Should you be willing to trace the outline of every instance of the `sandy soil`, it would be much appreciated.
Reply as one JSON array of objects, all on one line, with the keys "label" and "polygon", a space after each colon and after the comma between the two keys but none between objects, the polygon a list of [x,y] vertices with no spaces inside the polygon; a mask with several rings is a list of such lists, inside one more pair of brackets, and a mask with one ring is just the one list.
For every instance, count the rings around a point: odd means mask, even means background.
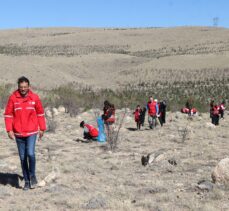
[{"label": "sandy soil", "polygon": [[[3,119],[1,115],[0,170],[0,210],[82,210],[86,209],[105,210],[208,210],[229,210],[228,198],[229,186],[213,184],[213,189],[208,191],[197,189],[197,183],[202,180],[211,181],[211,173],[215,165],[222,159],[228,156],[229,124],[229,113],[227,113],[225,119],[220,121],[219,127],[211,126],[208,114],[202,114],[191,119],[180,113],[167,113],[167,123],[162,127],[158,126],[155,130],[149,130],[147,121],[141,131],[135,131],[135,123],[129,110],[120,133],[117,151],[113,152],[104,150],[106,143],[94,142],[90,143],[76,142],[77,137],[82,137],[82,132],[79,126],[80,121],[84,120],[96,126],[94,111],[92,110],[81,114],[71,119],[66,112],[53,117],[57,124],[56,133],[47,132],[42,142],[37,143],[37,176],[40,182],[47,176],[52,177],[46,186],[25,192],[15,187],[18,180],[20,186],[24,183],[17,178],[21,173],[20,165],[15,143],[7,138],[4,129]],[[161,158],[145,167],[141,163],[141,156],[152,152],[159,152]],[[183,142],[180,131],[188,129],[187,135]],[[170,164],[167,160],[175,160],[177,165]],[[116,116],[120,117],[125,110],[120,110]]]}]

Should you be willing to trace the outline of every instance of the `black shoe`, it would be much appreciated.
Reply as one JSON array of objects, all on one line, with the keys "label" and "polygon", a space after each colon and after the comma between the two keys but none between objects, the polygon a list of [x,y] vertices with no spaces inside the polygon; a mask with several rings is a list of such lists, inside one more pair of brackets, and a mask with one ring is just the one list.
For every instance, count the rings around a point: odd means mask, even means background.
[{"label": "black shoe", "polygon": [[30,189],[30,182],[25,182],[25,184],[23,188],[24,191],[26,191]]},{"label": "black shoe", "polygon": [[36,176],[32,176],[30,179],[30,188],[33,189],[35,188],[38,182],[37,181]]}]

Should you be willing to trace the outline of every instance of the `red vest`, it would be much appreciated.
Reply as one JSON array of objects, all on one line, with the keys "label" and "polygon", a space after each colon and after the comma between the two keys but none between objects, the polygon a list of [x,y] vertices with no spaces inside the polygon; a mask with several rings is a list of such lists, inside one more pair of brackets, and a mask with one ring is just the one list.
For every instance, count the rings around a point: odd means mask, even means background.
[{"label": "red vest", "polygon": [[136,109],[134,113],[136,123],[137,122],[140,120],[140,115],[142,110],[140,109]]},{"label": "red vest", "polygon": [[218,106],[214,106],[213,109],[213,115],[219,115],[219,107]]},{"label": "red vest", "polygon": [[98,135],[98,130],[91,125],[87,124],[85,124],[85,127],[87,127],[89,131],[89,134],[93,137],[97,137]]},{"label": "red vest", "polygon": [[154,101],[152,102],[148,102],[147,107],[148,105],[148,114],[151,116],[156,116],[156,104],[158,104]]},{"label": "red vest", "polygon": [[110,123],[114,123],[115,121],[115,109],[111,108],[108,108],[105,112],[105,116],[108,116],[108,113],[111,112],[112,112],[112,115],[106,120],[105,121],[105,122]]}]

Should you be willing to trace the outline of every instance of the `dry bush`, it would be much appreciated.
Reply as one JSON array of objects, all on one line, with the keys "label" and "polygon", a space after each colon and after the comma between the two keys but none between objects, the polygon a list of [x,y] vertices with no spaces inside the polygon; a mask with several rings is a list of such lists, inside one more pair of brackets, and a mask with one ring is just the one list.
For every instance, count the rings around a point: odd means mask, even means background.
[{"label": "dry bush", "polygon": [[229,78],[223,78],[219,77],[218,79],[210,79],[195,81],[175,81],[170,83],[159,81],[149,82],[145,81],[141,81],[138,83],[130,83],[119,89],[115,90],[107,89],[103,89],[95,91],[90,87],[72,83],[52,90],[48,92],[44,100],[46,106],[53,106],[57,107],[62,104],[70,114],[72,116],[77,115],[80,107],[85,109],[85,110],[93,108],[102,108],[104,99],[106,99],[114,103],[116,108],[128,107],[132,109],[136,108],[136,104],[146,104],[149,96],[152,95],[160,100],[167,100],[167,109],[173,111],[179,111],[185,104],[188,99],[193,98],[193,106],[200,112],[208,112],[209,108],[209,100],[213,98],[219,102],[224,98],[227,102],[229,98]]},{"label": "dry bush", "polygon": [[126,116],[127,110],[126,108],[124,112],[124,114],[123,112],[119,118],[116,118],[116,121],[115,126],[109,126],[109,130],[108,128],[106,134],[107,145],[108,145],[107,149],[113,151],[116,149],[117,149],[118,142],[120,133],[120,129],[122,128],[125,116]]},{"label": "dry bush", "polygon": [[[79,45],[75,46],[71,45],[53,45],[47,46],[49,45],[32,46],[34,45],[26,46],[22,46],[14,44],[9,44],[11,45],[1,45],[0,48],[0,54],[18,56],[24,55],[28,55],[51,56],[62,56],[71,57],[77,55],[85,55],[96,52],[99,53],[104,53],[125,54],[129,54],[129,50],[128,52],[129,46],[127,45],[105,45],[101,46],[97,45]],[[52,34],[52,36],[57,36],[53,34]]]},{"label": "dry bush", "polygon": [[188,126],[188,124],[186,127],[178,129],[178,133],[181,139],[182,143],[184,143],[188,138],[188,136],[190,132]]},{"label": "dry bush", "polygon": [[55,133],[57,127],[57,123],[53,117],[52,118],[48,117],[46,117],[47,131],[48,132]]},{"label": "dry bush", "polygon": [[11,84],[7,84],[5,85],[1,85],[0,88],[0,108],[3,109],[7,103],[8,99],[10,95],[10,93],[12,86]]}]

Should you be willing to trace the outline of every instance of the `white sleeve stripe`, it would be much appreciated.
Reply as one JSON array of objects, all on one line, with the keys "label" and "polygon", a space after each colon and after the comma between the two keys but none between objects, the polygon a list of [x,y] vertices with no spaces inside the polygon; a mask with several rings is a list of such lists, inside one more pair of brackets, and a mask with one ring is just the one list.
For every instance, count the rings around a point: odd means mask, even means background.
[{"label": "white sleeve stripe", "polygon": [[44,116],[46,114],[39,114],[36,116]]},{"label": "white sleeve stripe", "polygon": [[17,110],[21,110],[23,108],[15,108],[14,110],[16,111]]},{"label": "white sleeve stripe", "polygon": [[9,115],[4,115],[5,118],[13,118],[13,116]]},{"label": "white sleeve stripe", "polygon": [[36,110],[35,109],[34,107],[26,107],[26,109],[32,110]]}]

